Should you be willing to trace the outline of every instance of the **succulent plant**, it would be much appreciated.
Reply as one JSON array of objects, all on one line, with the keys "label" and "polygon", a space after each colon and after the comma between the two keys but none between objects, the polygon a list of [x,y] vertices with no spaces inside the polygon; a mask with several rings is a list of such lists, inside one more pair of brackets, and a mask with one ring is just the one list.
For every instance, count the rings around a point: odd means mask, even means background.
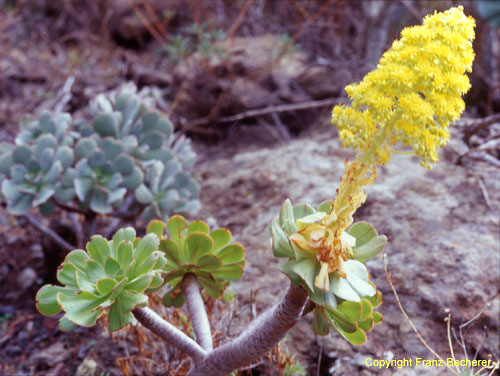
[{"label": "succulent plant", "polygon": [[137,166],[133,157],[126,153],[125,148],[121,142],[109,137],[102,138],[84,137],[79,140],[75,147],[75,153],[78,160],[75,169],[75,179],[74,183],[77,196],[82,209],[89,208],[96,212],[104,214],[111,212],[113,208],[120,206],[127,191],[137,188],[142,182],[144,175],[141,168]]},{"label": "succulent plant", "polygon": [[373,307],[378,305],[381,300],[381,296],[374,285],[369,280],[368,272],[363,262],[377,255],[384,247],[387,240],[385,236],[379,235],[371,225],[365,222],[360,222],[353,224],[344,236],[346,240],[352,242],[352,253],[348,260],[343,262],[343,275],[336,270],[328,274],[329,287],[322,289],[317,286],[315,279],[320,272],[322,267],[315,254],[300,246],[300,242],[292,241],[294,235],[309,224],[318,222],[331,211],[331,201],[326,201],[319,206],[317,211],[307,204],[299,204],[292,206],[290,201],[286,200],[281,209],[279,217],[274,219],[270,225],[274,256],[289,259],[279,265],[280,270],[289,277],[294,286],[303,286],[308,292],[310,299],[316,304],[313,329],[319,334],[328,334],[327,322],[353,344],[361,344],[366,338],[363,333],[381,320],[381,315],[373,312]]},{"label": "succulent plant", "polygon": [[121,91],[118,95],[105,96],[100,94],[90,107],[94,119],[91,130],[89,125],[80,128],[81,133],[96,133],[101,137],[112,137],[123,142],[127,152],[142,160],[147,160],[157,159],[163,161],[171,158],[172,154],[166,144],[173,135],[173,125],[167,117],[149,108],[134,90]]},{"label": "succulent plant", "polygon": [[138,306],[145,306],[148,301],[147,293],[155,290],[163,284],[162,271],[167,262],[162,251],[158,250],[160,241],[156,233],[150,232],[142,238],[137,238],[134,228],[128,227],[116,232],[112,240],[108,240],[99,235],[93,236],[86,246],[86,251],[78,249],[69,253],[58,270],[57,279],[64,286],[45,285],[38,292],[36,298],[36,307],[42,314],[52,316],[62,311],[66,312],[59,320],[60,330],[71,330],[77,325],[88,327],[95,325],[96,321],[109,308],[107,317],[109,330],[118,330],[133,320],[132,310]]},{"label": "succulent plant", "polygon": [[[93,236],[86,246],[86,251],[80,249],[74,250],[67,255],[62,265],[58,268],[57,279],[64,286],[46,285],[39,290],[36,298],[38,310],[43,314],[51,316],[64,311],[59,323],[62,330],[69,330],[77,326],[93,326],[109,307],[108,317],[109,329],[116,330],[131,322],[133,317],[131,311],[138,306],[146,306],[148,299],[147,294],[158,289],[168,282],[170,289],[164,296],[164,304],[168,306],[181,306],[184,302],[185,296],[180,290],[180,283],[185,275],[194,274],[202,288],[211,296],[219,298],[230,281],[240,279],[245,265],[243,247],[238,243],[229,244],[231,240],[231,234],[228,229],[221,228],[211,231],[204,221],[193,221],[188,225],[183,217],[176,215],[171,218],[167,224],[158,220],[151,221],[147,227],[146,234],[143,238],[136,238],[135,230],[130,227],[118,230],[110,241],[99,235]],[[167,228],[170,235],[163,234]]]},{"label": "succulent plant", "polygon": [[199,186],[195,175],[191,171],[196,156],[192,149],[189,139],[174,134],[172,124],[165,115],[150,109],[155,105],[153,97],[136,92],[135,86],[130,86],[125,89],[107,96],[100,95],[90,104],[93,122],[73,121],[68,113],[53,114],[45,110],[37,120],[25,123],[16,140],[16,145],[0,144],[0,199],[7,201],[8,209],[14,214],[24,214],[32,207],[39,207],[44,215],[50,215],[54,207],[53,198],[65,203],[76,198],[77,206],[86,213],[109,214],[122,205],[127,195],[133,200],[127,210],[134,206],[133,214],[142,210],[145,220],[156,218],[167,220],[172,213],[193,214],[199,209]]},{"label": "succulent plant", "polygon": [[108,96],[98,96],[91,106],[91,111],[96,116],[92,126],[87,125],[80,128],[81,133],[108,139],[113,139],[123,145],[124,151],[134,158],[135,164],[141,168],[145,176],[138,185],[133,187],[137,201],[146,206],[143,211],[143,219],[148,220],[155,218],[167,220],[172,213],[193,214],[199,210],[200,204],[198,200],[199,186],[194,174],[188,171],[193,166],[196,156],[190,144],[190,140],[183,136],[175,137],[172,124],[165,115],[149,109],[148,104],[154,103],[152,98],[139,95],[134,88],[130,88],[116,94]]},{"label": "succulent plant", "polygon": [[185,274],[194,274],[200,285],[211,297],[220,298],[224,290],[230,282],[241,278],[245,263],[243,246],[238,243],[229,244],[231,240],[231,234],[229,230],[221,228],[211,231],[206,223],[202,221],[194,221],[188,224],[182,216],[176,215],[171,217],[166,226],[169,236],[164,236],[165,224],[159,221],[151,221],[147,231],[152,231],[160,237],[160,248],[166,255],[168,262],[164,269],[166,270],[165,280],[170,286],[170,291],[165,294],[163,301],[166,306],[182,306],[185,300],[180,284]]},{"label": "succulent plant", "polygon": [[351,343],[355,345],[362,345],[366,340],[366,333],[372,330],[373,326],[382,322],[383,315],[373,309],[377,307],[382,303],[382,295],[378,290],[375,295],[368,297],[361,298],[359,302],[346,300],[338,303],[337,308],[333,309],[330,307],[319,305],[316,306],[313,313],[313,329],[316,334],[321,335],[327,335],[329,332],[328,322],[334,330]]},{"label": "succulent plant", "polygon": [[182,166],[176,159],[172,159],[164,164],[158,161],[155,161],[147,167],[145,181],[135,191],[136,199],[142,204],[146,205],[142,215],[145,220],[150,220],[156,218],[160,218],[165,219],[171,212],[180,213],[193,213],[199,210],[200,204],[197,198],[199,193],[199,186],[190,174],[182,171]]},{"label": "succulent plant", "polygon": [[74,160],[73,150],[68,146],[59,144],[57,138],[49,133],[42,133],[30,144],[23,144],[15,146],[3,152],[0,157],[0,173],[4,175],[1,188],[4,198],[7,202],[7,209],[14,214],[24,214],[32,207],[39,207],[43,215],[50,215],[53,209],[52,197],[64,201],[72,199],[74,195],[73,182],[74,171],[71,167]]},{"label": "succulent plant", "polygon": [[67,113],[61,113],[53,114],[45,109],[39,116],[38,120],[21,123],[21,127],[23,129],[16,138],[16,144],[29,144],[35,141],[41,134],[50,134],[55,137],[59,145],[73,147],[74,140],[80,136],[73,128],[71,115]]}]

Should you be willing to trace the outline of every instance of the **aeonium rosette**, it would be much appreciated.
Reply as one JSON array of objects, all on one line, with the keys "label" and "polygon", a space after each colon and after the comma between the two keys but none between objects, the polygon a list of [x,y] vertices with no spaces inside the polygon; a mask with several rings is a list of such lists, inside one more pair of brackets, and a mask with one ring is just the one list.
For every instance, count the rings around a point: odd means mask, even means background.
[{"label": "aeonium rosette", "polygon": [[348,230],[338,234],[336,215],[332,211],[332,201],[327,201],[321,204],[317,210],[306,204],[291,205],[290,200],[286,200],[281,209],[279,217],[274,219],[270,226],[273,250],[275,257],[284,257],[289,259],[279,265],[280,270],[289,277],[294,286],[302,286],[308,291],[311,301],[315,303],[313,329],[318,334],[325,335],[329,333],[328,323],[353,344],[362,344],[366,339],[365,333],[381,321],[382,315],[372,310],[381,303],[381,295],[369,278],[368,272],[363,262],[377,255],[384,247],[387,241],[386,237],[378,234],[372,226],[365,222],[354,223]]}]

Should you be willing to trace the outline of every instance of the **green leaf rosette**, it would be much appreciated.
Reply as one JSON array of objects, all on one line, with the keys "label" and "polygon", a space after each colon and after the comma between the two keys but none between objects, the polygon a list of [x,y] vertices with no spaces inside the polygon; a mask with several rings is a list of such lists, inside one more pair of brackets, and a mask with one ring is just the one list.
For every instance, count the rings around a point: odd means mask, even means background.
[{"label": "green leaf rosette", "polygon": [[64,315],[59,320],[60,330],[71,330],[77,325],[87,327],[95,325],[96,321],[108,309],[108,330],[118,330],[133,320],[132,310],[136,307],[147,305],[148,299],[146,293],[161,287],[163,283],[162,272],[167,262],[163,252],[159,251],[160,238],[154,233],[149,233],[142,238],[137,238],[134,228],[128,227],[116,232],[112,240],[107,240],[99,235],[93,236],[86,246],[86,250],[74,250],[67,255],[62,265],[58,268],[57,279],[64,286],[45,285],[38,292],[36,298],[37,309],[44,315],[53,316],[63,311]]},{"label": "green leaf rosette", "polygon": [[179,307],[184,304],[185,298],[181,288],[182,278],[187,274],[194,274],[200,285],[208,295],[214,298],[220,298],[223,292],[230,282],[241,278],[245,264],[244,256],[245,252],[243,246],[238,243],[231,243],[231,234],[228,229],[220,228],[211,231],[206,223],[202,221],[194,221],[188,224],[182,216],[177,215],[170,218],[166,227],[170,236],[164,236],[165,224],[159,221],[152,221],[148,227],[148,232],[153,232],[160,237],[160,248],[166,255],[168,262],[164,269],[166,270],[165,281],[170,285],[170,290],[165,294],[163,301],[166,306],[174,306]]},{"label": "green leaf rosette", "polygon": [[288,276],[294,286],[302,286],[307,290],[311,301],[315,303],[313,327],[316,334],[325,335],[329,333],[329,325],[350,342],[357,345],[364,343],[366,339],[365,333],[382,320],[382,315],[372,310],[382,302],[382,296],[373,283],[369,281],[369,275],[364,261],[374,257],[383,249],[387,241],[385,236],[377,234],[376,230],[368,222],[359,222],[352,225],[343,237],[350,245],[349,258],[343,262],[343,275],[337,271],[328,273],[328,285],[321,289],[316,284],[316,277],[323,272],[316,253],[301,248],[296,242],[292,241],[290,237],[309,224],[318,223],[331,211],[331,201],[325,201],[316,210],[307,204],[300,204],[292,205],[290,200],[286,200],[281,209],[279,217],[274,219],[270,225],[270,231],[274,256],[288,260],[279,264],[279,269]]}]

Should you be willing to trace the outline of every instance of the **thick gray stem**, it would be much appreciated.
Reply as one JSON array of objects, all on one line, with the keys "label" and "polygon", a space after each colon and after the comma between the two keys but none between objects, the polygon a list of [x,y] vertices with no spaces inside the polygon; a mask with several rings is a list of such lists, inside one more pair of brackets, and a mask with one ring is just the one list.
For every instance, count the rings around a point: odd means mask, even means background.
[{"label": "thick gray stem", "polygon": [[184,333],[163,319],[153,311],[146,307],[143,308],[139,307],[133,310],[132,312],[135,317],[141,324],[166,341],[170,344],[178,348],[190,356],[196,364],[200,363],[206,355],[206,351]]},{"label": "thick gray stem", "polygon": [[203,301],[200,293],[200,289],[196,278],[193,274],[189,274],[184,277],[182,284],[182,288],[186,297],[186,301],[187,309],[190,315],[193,328],[198,342],[204,350],[209,351],[213,350],[213,344],[210,325]]},{"label": "thick gray stem", "polygon": [[273,348],[286,334],[290,328],[294,326],[301,317],[303,310],[308,298],[307,292],[301,287],[295,288],[291,285],[280,302],[266,311],[254,320],[246,330],[237,338],[233,341],[215,349],[207,354],[201,363],[196,362],[196,366],[188,375],[226,375],[232,371],[261,357]]}]

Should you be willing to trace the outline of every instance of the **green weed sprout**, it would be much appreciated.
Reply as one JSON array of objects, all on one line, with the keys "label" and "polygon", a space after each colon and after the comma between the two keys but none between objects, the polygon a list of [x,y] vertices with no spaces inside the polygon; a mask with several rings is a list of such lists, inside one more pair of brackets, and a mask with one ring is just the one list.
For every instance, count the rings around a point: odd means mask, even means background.
[{"label": "green weed sprout", "polygon": [[[278,216],[270,225],[273,252],[276,257],[285,259],[278,268],[290,278],[290,286],[280,301],[258,317],[235,339],[214,349],[210,327],[200,290],[220,299],[229,281],[240,279],[245,261],[243,247],[237,243],[229,244],[232,235],[225,229],[210,230],[203,221],[189,222],[179,216],[173,216],[166,224],[158,221],[149,224],[145,238],[137,239],[132,228],[118,231],[111,241],[95,235],[87,245],[87,252],[78,249],[68,255],[58,274],[59,281],[66,287],[44,286],[37,295],[37,306],[42,313],[52,315],[64,310],[61,320],[62,330],[75,325],[91,325],[108,309],[109,330],[118,329],[134,318],[172,345],[187,353],[194,360],[189,375],[225,375],[261,357],[274,347],[298,321],[303,315],[313,312],[313,331],[320,335],[328,334],[330,327],[351,343],[358,345],[366,341],[366,333],[383,319],[376,309],[383,299],[370,279],[365,261],[376,256],[385,246],[387,239],[366,222],[353,223],[353,214],[367,200],[363,187],[373,183],[377,175],[377,166],[388,163],[391,153],[398,144],[409,147],[427,169],[437,161],[437,150],[449,138],[448,125],[460,116],[464,108],[462,96],[471,87],[465,72],[470,72],[473,59],[474,18],[464,15],[462,6],[425,17],[423,25],[404,29],[399,40],[382,57],[376,70],[367,74],[361,83],[348,85],[346,89],[353,107],[336,106],[332,113],[332,122],[338,125],[342,143],[359,150],[353,162],[345,162],[346,169],[334,199],[323,202],[317,209],[305,204],[292,205],[289,199],[285,201]],[[190,314],[196,341],[187,336],[147,308],[147,293],[162,287],[166,288],[164,303],[168,306],[181,306],[185,303]]]}]

